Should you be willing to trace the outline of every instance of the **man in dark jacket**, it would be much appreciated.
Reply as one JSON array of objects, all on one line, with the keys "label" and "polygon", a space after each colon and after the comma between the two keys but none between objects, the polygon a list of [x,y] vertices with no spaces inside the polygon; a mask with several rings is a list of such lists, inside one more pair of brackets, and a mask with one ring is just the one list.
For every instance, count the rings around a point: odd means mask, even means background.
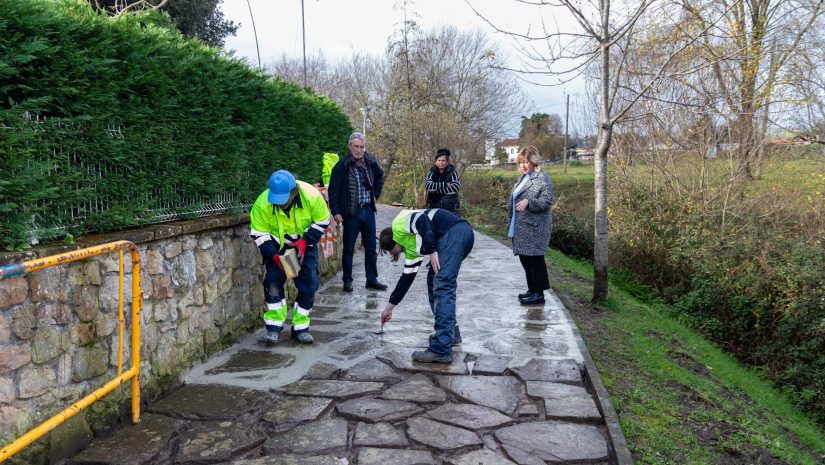
[{"label": "man in dark jacket", "polygon": [[459,194],[460,184],[458,174],[453,165],[449,163],[450,153],[449,149],[443,148],[437,150],[434,164],[427,175],[425,181],[425,186],[427,194],[426,208],[441,208],[460,216]]},{"label": "man in dark jacket", "polygon": [[356,241],[360,232],[365,250],[366,288],[378,290],[386,290],[388,286],[378,281],[377,270],[376,225],[375,217],[377,201],[381,194],[384,181],[383,170],[379,167],[375,157],[365,151],[365,136],[359,132],[353,132],[349,138],[349,152],[333,168],[329,186],[329,198],[330,210],[335,220],[342,223],[344,231],[343,236],[344,247],[342,252],[343,278],[343,291],[352,292],[352,267]]}]

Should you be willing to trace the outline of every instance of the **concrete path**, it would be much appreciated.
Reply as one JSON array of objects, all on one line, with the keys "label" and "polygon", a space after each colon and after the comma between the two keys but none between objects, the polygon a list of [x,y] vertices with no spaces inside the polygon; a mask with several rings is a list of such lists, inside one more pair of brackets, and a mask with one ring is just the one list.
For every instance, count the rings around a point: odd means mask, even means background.
[{"label": "concrete path", "polygon": [[[306,346],[287,340],[270,349],[259,344],[263,329],[245,338],[232,348],[190,371],[184,387],[149,406],[139,425],[126,427],[110,439],[98,441],[69,461],[76,464],[125,464],[230,463],[239,465],[310,464],[543,464],[547,463],[632,464],[610,403],[575,327],[558,299],[549,291],[544,305],[521,307],[516,296],[525,287],[522,267],[507,246],[476,232],[474,250],[461,267],[457,317],[463,339],[450,366],[412,363],[410,353],[426,347],[433,321],[426,294],[426,271],[423,267],[403,302],[396,308],[393,320],[380,332],[380,314],[402,270],[403,263],[391,263],[388,256],[378,257],[380,279],[390,286],[386,292],[364,289],[363,253],[356,253],[353,293],[343,293],[340,274],[320,288],[311,316],[314,345]],[[377,227],[387,227],[399,208],[380,207]]]}]

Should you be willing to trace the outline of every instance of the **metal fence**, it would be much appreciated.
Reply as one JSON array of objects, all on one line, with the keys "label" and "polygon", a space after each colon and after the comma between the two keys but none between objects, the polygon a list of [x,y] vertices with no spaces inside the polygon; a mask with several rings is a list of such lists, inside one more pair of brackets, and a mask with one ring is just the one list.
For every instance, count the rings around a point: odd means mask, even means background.
[{"label": "metal fence", "polygon": [[[49,199],[40,200],[35,205],[25,206],[33,212],[28,227],[28,236],[32,245],[57,238],[67,237],[68,231],[81,225],[88,218],[108,212],[114,204],[99,187],[100,181],[109,176],[128,179],[128,169],[106,160],[92,160],[80,158],[77,153],[54,144],[51,148],[39,150],[44,153],[35,153],[31,164],[43,178],[62,175],[67,165],[84,176],[82,181],[67,181],[64,188],[87,191],[83,201],[54,208]],[[129,226],[137,226],[248,211],[252,204],[234,190],[209,196],[184,196],[176,185],[170,185],[157,189],[132,193],[136,204],[156,206],[138,214]],[[21,126],[13,128],[0,121],[0,137],[6,131],[26,130],[35,134],[35,139],[28,143],[33,144],[42,138],[49,139],[49,131],[80,130],[71,123],[67,123],[58,118],[49,118],[39,115],[32,115],[26,112]],[[103,132],[108,139],[125,139],[128,130],[123,125],[111,123],[91,130]],[[21,172],[20,168],[11,170],[12,177]],[[244,177],[248,179],[249,173],[244,173]]]}]

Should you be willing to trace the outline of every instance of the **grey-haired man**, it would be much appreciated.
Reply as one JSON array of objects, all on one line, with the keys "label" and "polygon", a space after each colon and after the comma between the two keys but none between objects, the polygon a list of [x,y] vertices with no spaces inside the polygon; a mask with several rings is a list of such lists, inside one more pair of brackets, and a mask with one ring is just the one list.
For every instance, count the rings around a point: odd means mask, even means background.
[{"label": "grey-haired man", "polygon": [[384,182],[383,172],[374,156],[366,152],[366,140],[364,135],[359,132],[353,132],[349,138],[349,153],[340,159],[333,169],[329,186],[329,200],[330,210],[335,220],[342,223],[344,231],[343,236],[344,247],[342,252],[343,288],[345,292],[352,292],[352,270],[355,245],[359,234],[361,235],[365,251],[366,288],[378,290],[386,290],[388,286],[378,281],[377,270],[376,225],[375,217],[377,201],[381,194]]}]

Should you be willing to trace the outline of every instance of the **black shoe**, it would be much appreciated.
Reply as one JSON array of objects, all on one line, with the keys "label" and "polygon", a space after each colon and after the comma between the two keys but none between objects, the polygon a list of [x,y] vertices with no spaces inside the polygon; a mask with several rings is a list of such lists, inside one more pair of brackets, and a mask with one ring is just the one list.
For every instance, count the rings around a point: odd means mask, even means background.
[{"label": "black shoe", "polygon": [[529,291],[527,291],[523,293],[518,294],[518,298],[521,299],[523,299],[529,296],[532,292],[528,290]]},{"label": "black shoe", "polygon": [[447,364],[452,363],[453,359],[452,355],[440,354],[431,351],[429,349],[422,351],[416,351],[412,353],[412,360],[423,363],[436,363]]},{"label": "black shoe", "polygon": [[343,285],[343,291],[346,292],[351,292],[353,291],[353,287],[351,282],[344,282]]},{"label": "black shoe", "polygon": [[365,287],[368,289],[380,290],[383,291],[383,290],[387,290],[388,286],[384,284],[377,281],[373,282],[367,282]]},{"label": "black shoe", "polygon": [[544,304],[545,302],[544,296],[543,292],[536,292],[531,294],[524,298],[520,299],[520,303],[523,305]]}]

